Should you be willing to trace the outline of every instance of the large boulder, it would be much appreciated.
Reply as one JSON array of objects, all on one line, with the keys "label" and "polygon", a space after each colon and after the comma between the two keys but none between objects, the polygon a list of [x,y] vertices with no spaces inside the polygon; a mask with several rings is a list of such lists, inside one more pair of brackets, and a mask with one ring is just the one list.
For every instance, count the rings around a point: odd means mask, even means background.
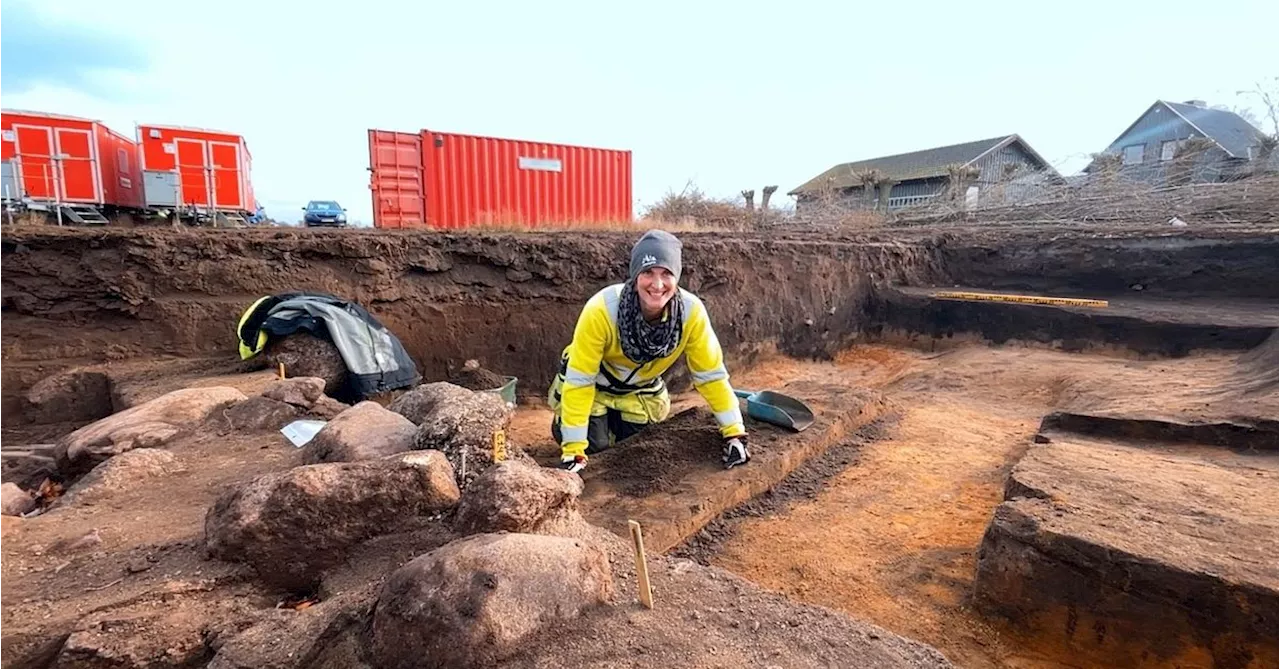
[{"label": "large boulder", "polygon": [[206,545],[213,558],[250,563],[266,583],[291,590],[305,590],[315,586],[325,570],[342,562],[349,548],[375,536],[413,529],[432,515],[454,507],[460,495],[451,467],[440,452],[420,451],[360,462],[308,465],[260,477],[243,486],[226,491],[209,510],[205,522]]},{"label": "large boulder", "polygon": [[[55,635],[60,627],[66,635],[51,664],[32,661],[9,663],[8,644],[6,639],[6,667],[50,667],[54,669],[152,669],[180,667],[205,667],[208,661],[210,645],[221,638],[232,636],[258,620],[265,612],[257,602],[235,597],[209,597],[196,601],[191,597],[169,595],[159,602],[147,597],[117,598],[112,606],[98,607],[47,628]],[[169,580],[164,587],[191,587],[181,580]]]},{"label": "large boulder", "polygon": [[332,342],[314,336],[303,331],[295,334],[271,339],[263,351],[263,358],[273,370],[283,363],[287,377],[316,377],[325,381],[324,392],[333,396],[342,390],[347,380],[348,370],[339,350]]},{"label": "large boulder", "polygon": [[331,420],[344,411],[352,407],[351,406],[327,395],[323,395],[307,410],[308,415],[327,420]]},{"label": "large boulder", "polygon": [[308,463],[333,462],[346,462],[376,459],[413,449],[416,428],[410,421],[400,414],[390,411],[373,401],[364,401],[344,411],[327,423],[305,447],[304,456]]},{"label": "large boulder", "polygon": [[278,430],[294,420],[300,415],[300,409],[292,404],[262,396],[255,396],[229,407],[225,413],[228,425],[232,430],[241,431]]},{"label": "large boulder", "polygon": [[139,448],[119,455],[100,464],[70,489],[62,501],[92,500],[116,492],[121,492],[145,484],[149,480],[176,474],[186,470],[172,452],[163,449]]},{"label": "large boulder", "polygon": [[11,516],[19,516],[35,509],[37,502],[30,494],[14,483],[6,482],[0,485],[0,514]]},{"label": "large boulder", "polygon": [[353,669],[370,666],[361,661],[365,630],[377,595],[376,582],[350,591],[344,591],[315,605],[299,611],[283,608],[268,611],[259,622],[222,642],[206,669],[295,669],[332,668]]},{"label": "large boulder", "polygon": [[583,482],[579,476],[562,470],[542,467],[520,461],[507,461],[488,469],[475,480],[460,503],[455,518],[455,527],[461,534],[472,534],[496,532],[539,533],[557,533],[557,525],[567,522],[576,514],[576,500],[583,490]]},{"label": "large boulder", "polygon": [[247,399],[241,391],[227,387],[205,387],[178,390],[88,425],[68,435],[59,441],[54,454],[59,468],[65,475],[74,476],[86,472],[111,457],[137,448],[154,448],[163,445],[182,432],[198,425],[227,406]]},{"label": "large boulder", "polygon": [[307,377],[303,376],[278,380],[267,387],[262,393],[263,397],[287,403],[307,410],[316,403],[324,395],[326,380],[318,377]]},{"label": "large boulder", "polygon": [[389,410],[399,413],[412,421],[415,425],[419,425],[441,408],[469,402],[474,392],[460,386],[445,382],[435,382],[420,385],[400,395],[387,406]]},{"label": "large boulder", "polygon": [[100,371],[73,369],[46,377],[36,382],[27,392],[25,412],[27,420],[34,423],[79,422],[96,420],[111,415],[113,408],[110,382],[106,374]]},{"label": "large boulder", "polygon": [[483,534],[456,541],[411,561],[387,577],[376,603],[371,632],[371,655],[374,665],[388,669],[430,667],[489,666],[513,652],[521,640],[612,599],[613,585],[607,554],[597,545],[569,538],[523,534]]},{"label": "large boulder", "polygon": [[[499,441],[505,444],[506,431],[510,423],[512,411],[497,394],[472,391],[444,382],[421,385],[398,398],[389,408],[404,415],[419,426],[414,441],[414,448],[439,450],[445,454],[459,475],[460,484],[464,489],[486,469],[494,463],[494,445]],[[512,445],[506,445],[509,454],[515,453]]]}]

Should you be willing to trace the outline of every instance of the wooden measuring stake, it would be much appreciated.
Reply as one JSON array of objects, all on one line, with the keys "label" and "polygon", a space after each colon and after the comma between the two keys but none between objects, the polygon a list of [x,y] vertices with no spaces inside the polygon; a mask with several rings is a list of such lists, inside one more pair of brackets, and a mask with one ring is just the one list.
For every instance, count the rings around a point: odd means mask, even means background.
[{"label": "wooden measuring stake", "polygon": [[283,362],[280,362],[278,366],[278,379],[283,380],[286,378],[285,373],[285,366]]},{"label": "wooden measuring stake", "polygon": [[648,575],[641,525],[633,520],[628,520],[634,548],[640,601],[648,609],[654,608],[652,591]]}]

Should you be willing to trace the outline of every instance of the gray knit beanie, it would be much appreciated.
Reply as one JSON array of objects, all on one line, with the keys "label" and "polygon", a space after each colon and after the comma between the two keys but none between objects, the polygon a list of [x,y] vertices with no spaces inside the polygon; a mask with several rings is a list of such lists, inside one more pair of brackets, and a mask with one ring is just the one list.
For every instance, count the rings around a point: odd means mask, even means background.
[{"label": "gray knit beanie", "polygon": [[678,281],[682,268],[682,243],[673,235],[663,230],[649,230],[637,241],[632,250],[629,271],[629,278],[633,279],[641,272],[652,267],[660,267],[668,269]]}]

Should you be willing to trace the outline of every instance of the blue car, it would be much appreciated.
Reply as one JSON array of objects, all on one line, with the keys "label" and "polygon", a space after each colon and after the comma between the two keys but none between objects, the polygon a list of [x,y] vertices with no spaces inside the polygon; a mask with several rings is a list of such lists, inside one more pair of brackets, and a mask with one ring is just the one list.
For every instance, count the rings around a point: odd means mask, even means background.
[{"label": "blue car", "polygon": [[346,210],[334,201],[312,200],[303,208],[304,214],[304,226],[311,227],[327,226],[332,227],[346,227],[347,223]]}]

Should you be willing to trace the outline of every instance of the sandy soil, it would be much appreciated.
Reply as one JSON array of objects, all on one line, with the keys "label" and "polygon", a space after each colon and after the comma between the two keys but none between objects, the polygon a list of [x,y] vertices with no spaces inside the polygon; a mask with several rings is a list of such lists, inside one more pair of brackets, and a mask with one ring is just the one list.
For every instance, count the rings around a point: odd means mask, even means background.
[{"label": "sandy soil", "polygon": [[[1225,403],[1218,401],[1237,357],[1228,355],[1149,361],[1018,348],[967,348],[934,355],[877,347],[858,347],[842,355],[838,363],[847,374],[883,391],[900,409],[899,421],[886,438],[860,447],[856,464],[834,477],[814,499],[799,501],[764,517],[745,516],[711,557],[711,562],[801,601],[832,607],[937,647],[958,665],[974,667],[1074,667],[1069,659],[1039,653],[1035,639],[1015,638],[1009,629],[978,616],[968,606],[978,546],[994,507],[1001,501],[1005,475],[1030,442],[1043,415],[1050,410],[1101,408],[1120,398],[1166,416],[1212,418],[1215,414],[1276,413],[1276,391]],[[785,376],[800,362],[782,362],[772,372]],[[765,378],[771,372],[767,366],[743,377]]]}]

